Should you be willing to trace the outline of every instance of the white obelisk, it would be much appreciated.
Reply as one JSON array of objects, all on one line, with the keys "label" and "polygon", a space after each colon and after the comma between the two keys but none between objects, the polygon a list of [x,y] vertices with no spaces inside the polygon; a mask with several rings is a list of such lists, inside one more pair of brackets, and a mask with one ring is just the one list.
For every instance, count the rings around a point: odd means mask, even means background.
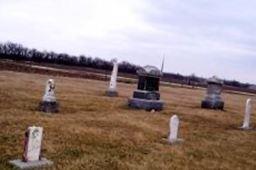
[{"label": "white obelisk", "polygon": [[117,59],[114,59],[113,62],[113,68],[110,81],[108,90],[107,91],[107,95],[113,97],[113,96],[117,96],[118,95],[117,90],[117,82],[118,68],[118,64]]},{"label": "white obelisk", "polygon": [[252,106],[251,99],[247,99],[246,103],[245,112],[243,124],[241,128],[247,130],[245,129],[250,129],[250,119],[252,111]]}]

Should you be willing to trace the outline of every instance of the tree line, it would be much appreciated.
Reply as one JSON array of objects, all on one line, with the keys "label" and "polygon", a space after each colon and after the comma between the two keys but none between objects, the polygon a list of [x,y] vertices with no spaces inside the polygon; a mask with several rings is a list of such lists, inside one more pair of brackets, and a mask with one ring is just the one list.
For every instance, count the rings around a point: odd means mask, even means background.
[{"label": "tree line", "polygon": [[[90,56],[81,55],[79,56],[75,56],[64,53],[59,53],[44,51],[40,51],[36,49],[31,49],[24,47],[20,44],[9,42],[5,43],[0,43],[0,58],[5,59],[9,59],[17,61],[31,61],[37,63],[44,63],[57,64],[71,66],[77,66],[93,68],[98,69],[108,70],[112,70],[112,62],[96,57],[97,58],[93,58]],[[124,61],[119,64],[119,68],[120,72],[126,73],[135,74],[136,72],[140,67],[136,65],[130,63],[126,61]]]},{"label": "tree line", "polygon": [[[0,43],[0,59],[9,59],[17,61],[31,61],[37,63],[46,63],[64,65],[71,66],[75,66],[86,67],[112,71],[112,62],[97,57],[95,58],[88,56],[83,55],[77,56],[70,55],[65,53],[59,53],[44,51],[40,51],[36,49],[32,49],[24,47],[20,44],[9,42],[5,43]],[[190,85],[202,86],[206,84],[206,79],[199,77],[193,74],[189,76],[184,76],[180,74],[168,73],[163,73],[163,81],[173,82]],[[141,67],[130,63],[125,61],[124,61],[119,64],[119,71],[123,73],[136,74],[136,71]],[[224,80],[224,84],[227,85],[240,88],[249,88],[250,84],[241,83],[235,80]]]}]

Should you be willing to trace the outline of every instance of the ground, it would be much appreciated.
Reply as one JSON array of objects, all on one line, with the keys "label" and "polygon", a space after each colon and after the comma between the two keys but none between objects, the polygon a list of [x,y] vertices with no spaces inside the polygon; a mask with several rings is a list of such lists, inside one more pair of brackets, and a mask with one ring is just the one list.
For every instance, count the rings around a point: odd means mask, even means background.
[{"label": "ground", "polygon": [[[131,96],[136,84],[130,84],[118,83],[118,89],[120,96],[116,98],[108,98],[104,94],[109,82],[76,78],[60,77],[4,71],[0,71],[0,169],[11,169],[7,162],[12,159],[21,158],[24,133],[27,127],[33,125],[44,127],[43,155],[54,162],[54,169],[137,169],[141,170],[148,169],[246,169],[256,169],[256,130],[242,131],[238,129],[242,124],[245,102],[248,97],[255,97],[248,94],[231,93],[224,92],[223,97],[225,104],[225,111],[200,109],[200,104],[205,94],[205,89],[182,87],[172,85],[161,87],[162,98],[166,103],[165,110],[155,113],[130,109],[127,105],[127,99]],[[43,95],[47,78],[54,78],[56,82],[56,94],[60,107],[60,113],[49,116],[37,111],[37,107]],[[169,130],[168,124],[170,117],[175,114],[180,117],[180,131],[179,136],[185,140],[181,145],[170,145],[165,141]],[[252,124],[256,125],[255,106],[252,118]]]}]

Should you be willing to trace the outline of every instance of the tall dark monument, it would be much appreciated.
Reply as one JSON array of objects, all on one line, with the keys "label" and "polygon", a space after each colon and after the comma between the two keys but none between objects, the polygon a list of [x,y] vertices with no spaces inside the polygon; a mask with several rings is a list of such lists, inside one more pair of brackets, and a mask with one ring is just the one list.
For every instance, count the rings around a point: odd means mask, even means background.
[{"label": "tall dark monument", "polygon": [[145,67],[137,71],[138,77],[139,77],[137,90],[134,91],[133,96],[128,102],[130,107],[140,109],[144,109],[150,111],[150,110],[154,110],[158,111],[163,109],[164,102],[160,99],[159,87],[160,83],[160,79],[162,75],[162,72],[157,68],[153,66],[145,66]]}]

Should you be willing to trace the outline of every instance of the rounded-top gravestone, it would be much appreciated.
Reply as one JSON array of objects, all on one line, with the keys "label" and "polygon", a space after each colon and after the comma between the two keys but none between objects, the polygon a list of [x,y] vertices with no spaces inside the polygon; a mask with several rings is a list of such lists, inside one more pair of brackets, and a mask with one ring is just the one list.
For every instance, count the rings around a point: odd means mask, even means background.
[{"label": "rounded-top gravestone", "polygon": [[208,78],[207,85],[207,94],[204,100],[202,101],[201,106],[202,108],[215,109],[219,109],[223,110],[224,108],[224,101],[222,101],[221,96],[222,91],[223,87],[223,81],[222,81],[215,76],[209,79]]},{"label": "rounded-top gravestone", "polygon": [[133,96],[128,102],[129,106],[133,108],[149,110],[154,110],[158,111],[163,109],[164,102],[160,99],[159,87],[160,83],[160,79],[162,75],[162,72],[157,68],[153,66],[145,66],[137,71],[138,77],[138,83],[137,90],[134,91]]}]

